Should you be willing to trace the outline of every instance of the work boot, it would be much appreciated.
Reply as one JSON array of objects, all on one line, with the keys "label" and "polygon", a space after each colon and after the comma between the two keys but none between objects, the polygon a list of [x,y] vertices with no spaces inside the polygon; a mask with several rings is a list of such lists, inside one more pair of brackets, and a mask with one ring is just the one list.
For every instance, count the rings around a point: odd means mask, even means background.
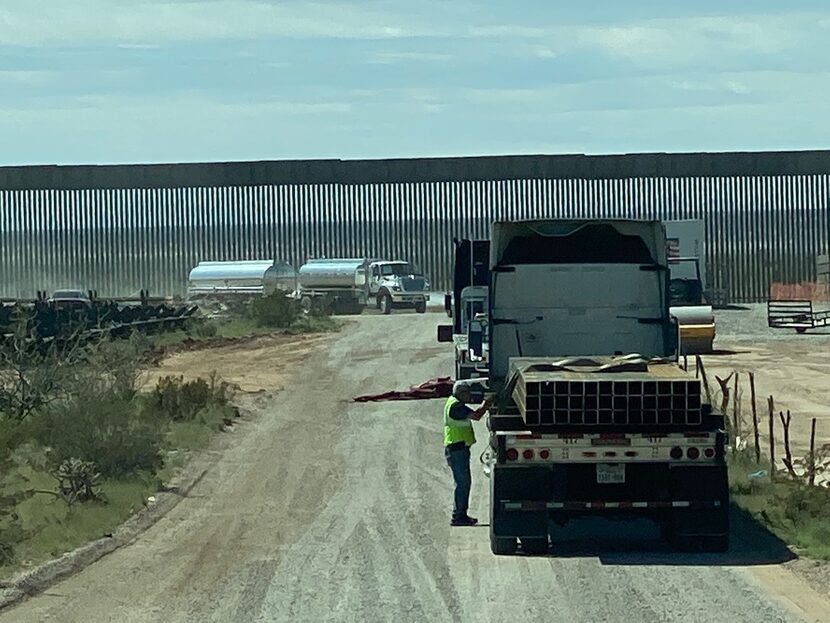
[{"label": "work boot", "polygon": [[471,517],[468,515],[464,515],[464,516],[453,518],[451,522],[451,526],[473,526],[478,523],[478,519]]}]

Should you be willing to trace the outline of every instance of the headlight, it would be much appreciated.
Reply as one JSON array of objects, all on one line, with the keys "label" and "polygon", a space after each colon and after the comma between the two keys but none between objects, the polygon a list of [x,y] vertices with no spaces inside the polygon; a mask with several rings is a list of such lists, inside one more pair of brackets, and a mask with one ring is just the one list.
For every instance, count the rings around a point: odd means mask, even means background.
[{"label": "headlight", "polygon": [[396,285],[391,287],[392,291],[398,292],[401,291],[401,287]]}]

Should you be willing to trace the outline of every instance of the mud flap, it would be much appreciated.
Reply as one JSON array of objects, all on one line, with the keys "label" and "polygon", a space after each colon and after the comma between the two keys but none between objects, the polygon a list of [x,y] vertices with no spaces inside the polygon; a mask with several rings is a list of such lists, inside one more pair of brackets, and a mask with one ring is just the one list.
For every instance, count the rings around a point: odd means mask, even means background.
[{"label": "mud flap", "polygon": [[[692,505],[688,508],[673,508],[670,517],[670,530],[675,537],[700,537],[729,535],[729,499],[726,465],[715,465],[702,467],[675,467],[671,469],[671,477],[672,499],[689,501]],[[719,506],[708,506],[712,501],[719,502]],[[695,503],[700,503],[702,507],[697,507]]]},{"label": "mud flap", "polygon": [[[549,513],[544,506],[549,496],[550,471],[545,468],[536,469],[525,467],[517,470],[494,464],[490,479],[490,511],[491,533],[497,537],[514,537],[547,538]],[[541,510],[505,510],[505,500],[540,501]]]}]

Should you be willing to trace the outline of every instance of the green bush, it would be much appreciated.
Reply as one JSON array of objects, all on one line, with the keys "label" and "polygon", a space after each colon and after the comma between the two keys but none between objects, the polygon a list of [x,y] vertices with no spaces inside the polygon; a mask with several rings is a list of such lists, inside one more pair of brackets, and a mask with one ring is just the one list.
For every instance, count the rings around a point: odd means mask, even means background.
[{"label": "green bush", "polygon": [[113,393],[100,394],[94,391],[80,393],[64,403],[55,405],[32,422],[32,437],[51,449],[50,458],[56,465],[73,458],[95,463],[103,477],[123,477],[156,470],[162,465],[162,450],[164,422],[151,411],[138,408],[137,404]]},{"label": "green bush", "polygon": [[215,337],[218,333],[218,326],[214,321],[202,318],[191,320],[187,328],[187,332],[191,335],[197,338],[208,338]]},{"label": "green bush", "polygon": [[251,316],[259,326],[274,328],[288,328],[298,319],[302,312],[298,301],[290,298],[281,292],[276,292],[266,296],[255,299],[251,306]]},{"label": "green bush", "polygon": [[[78,366],[75,380],[82,393],[93,387],[102,394],[111,392],[118,397],[128,401],[133,399],[139,391],[142,374],[140,364],[142,357],[152,347],[150,342],[144,335],[134,334],[129,339],[113,341],[101,341],[89,349],[83,366]],[[79,388],[70,385],[65,389],[70,395],[78,392]]]},{"label": "green bush", "polygon": [[151,404],[157,412],[174,421],[192,421],[202,411],[212,406],[224,406],[228,404],[230,397],[227,385],[218,381],[214,375],[209,381],[201,378],[185,382],[183,377],[173,377],[169,376],[159,379],[151,398]]}]

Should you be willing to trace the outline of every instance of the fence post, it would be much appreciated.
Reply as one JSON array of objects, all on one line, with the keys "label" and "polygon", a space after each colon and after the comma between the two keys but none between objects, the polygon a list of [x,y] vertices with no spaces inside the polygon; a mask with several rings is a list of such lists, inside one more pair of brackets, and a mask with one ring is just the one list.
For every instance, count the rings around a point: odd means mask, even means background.
[{"label": "fence post", "polygon": [[733,427],[736,437],[742,433],[739,417],[739,398],[738,394],[739,380],[739,372],[735,371],[734,393],[733,398]]},{"label": "fence post", "polygon": [[749,375],[751,394],[751,403],[753,422],[754,442],[755,450],[756,464],[759,464],[761,459],[761,452],[759,434],[759,429],[756,402],[756,395],[754,373],[749,371]]},{"label": "fence post", "polygon": [[789,410],[787,410],[786,420],[783,411],[779,411],[779,416],[782,422],[784,433],[784,445],[785,457],[783,460],[789,474],[793,479],[797,479],[798,477],[794,469],[789,439],[789,431],[791,420],[791,414]]},{"label": "fence post", "polygon": [[774,418],[774,396],[768,396],[769,420],[769,434],[770,456],[770,477],[774,478],[776,473],[775,460]]},{"label": "fence post", "polygon": [[808,484],[813,487],[815,483],[816,469],[815,444],[816,422],[817,420],[814,416],[811,423],[811,429],[810,446],[809,457],[810,465],[809,463]]}]

